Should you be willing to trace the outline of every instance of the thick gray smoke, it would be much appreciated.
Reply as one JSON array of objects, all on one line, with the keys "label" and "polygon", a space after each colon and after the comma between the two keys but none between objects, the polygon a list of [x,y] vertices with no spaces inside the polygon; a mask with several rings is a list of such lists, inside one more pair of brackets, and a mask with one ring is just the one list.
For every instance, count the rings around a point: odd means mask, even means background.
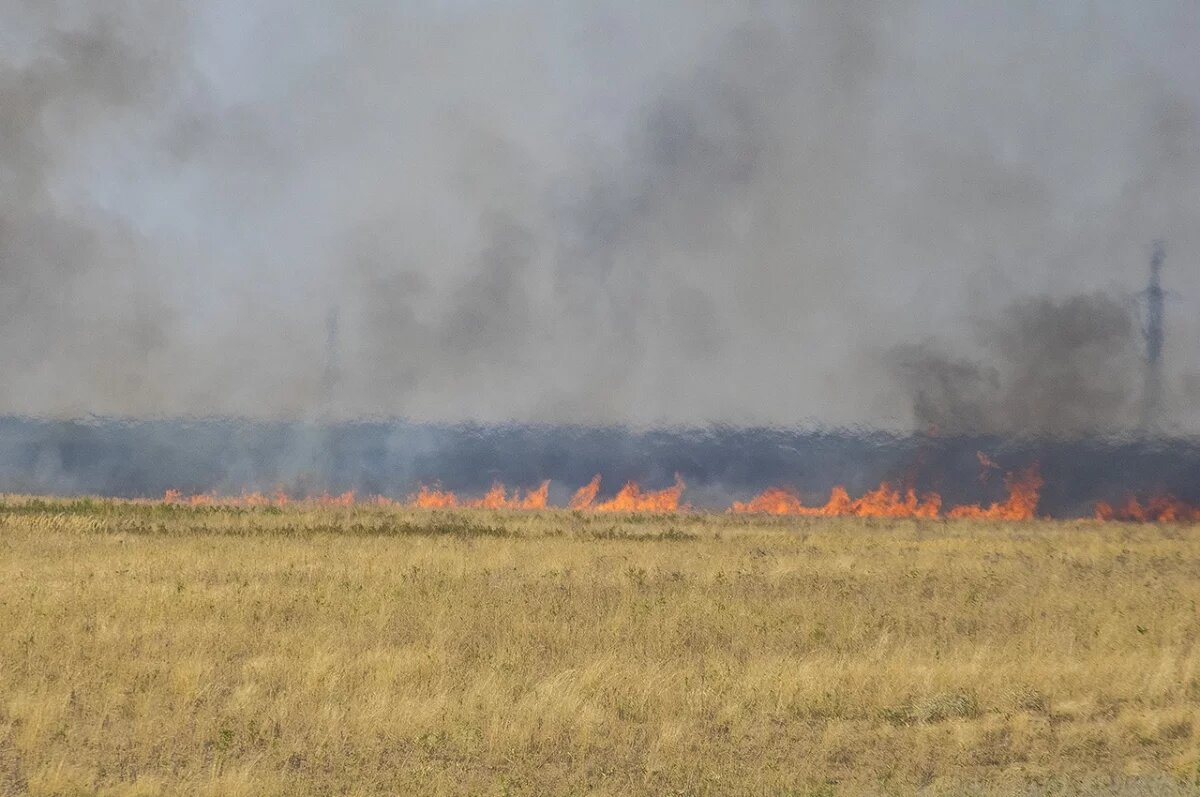
[{"label": "thick gray smoke", "polygon": [[999,318],[978,321],[978,344],[988,356],[978,363],[931,344],[898,346],[892,359],[913,396],[915,419],[924,426],[948,434],[972,434],[1073,436],[1135,429],[1138,420],[1137,403],[1141,397],[1136,377],[1140,374],[1135,324],[1126,306],[1108,296],[1097,294],[1072,297],[1061,302],[1039,297],[1016,302]]},{"label": "thick gray smoke", "polygon": [[[0,369],[0,415],[234,415],[265,418],[401,416],[422,420],[863,425],[902,429],[929,423],[986,431],[1054,431],[1126,426],[1136,394],[1138,329],[1128,301],[1142,288],[1151,239],[1168,240],[1167,284],[1181,297],[1170,305],[1166,364],[1172,425],[1200,430],[1193,374],[1200,371],[1200,272],[1200,13],[1192,1],[965,4],[945,0],[707,3],[430,0],[396,4],[215,0],[200,4],[0,0]],[[338,309],[337,352],[327,352],[326,318]]]},{"label": "thick gray smoke", "polygon": [[[169,278],[169,248],[161,250],[162,262],[155,262],[156,246],[113,207],[115,197],[105,196],[107,172],[155,166],[134,160],[135,149],[146,146],[150,162],[163,111],[179,81],[187,53],[178,17],[164,4],[134,16],[134,4],[104,4],[104,10],[79,14],[34,1],[4,3],[3,64],[0,68],[0,300],[0,362],[4,372],[3,409],[58,412],[87,411],[91,401],[107,409],[146,385],[149,357],[156,348],[170,343],[169,318],[157,280]],[[130,411],[150,408],[127,403]]]}]

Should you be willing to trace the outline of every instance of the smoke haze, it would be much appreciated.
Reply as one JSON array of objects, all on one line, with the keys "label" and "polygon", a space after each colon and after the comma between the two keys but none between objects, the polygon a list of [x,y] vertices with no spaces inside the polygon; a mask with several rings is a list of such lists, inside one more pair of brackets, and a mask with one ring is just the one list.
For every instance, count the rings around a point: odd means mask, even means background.
[{"label": "smoke haze", "polygon": [[1137,333],[1128,308],[1104,294],[1074,296],[1060,302],[1041,297],[1014,302],[999,319],[979,319],[975,332],[987,365],[956,357],[932,344],[899,346],[891,358],[914,400],[914,418],[926,428],[954,435],[982,434],[1051,436],[1101,434],[1131,429],[1137,424],[1140,389],[1135,377],[1140,376]]},{"label": "smoke haze", "polygon": [[[201,4],[4,0],[0,38],[0,415],[233,416],[266,419],[405,417],[420,421],[861,426],[1002,434],[1128,430],[1137,419],[1140,332],[1134,297],[1144,285],[1151,240],[1167,239],[1169,417],[1174,430],[1199,432],[1200,320],[1200,7],[1188,0],[1000,5],[943,1],[707,4],[698,2],[426,0],[397,4],[214,0]],[[336,370],[330,371],[326,319],[337,308]]]}]

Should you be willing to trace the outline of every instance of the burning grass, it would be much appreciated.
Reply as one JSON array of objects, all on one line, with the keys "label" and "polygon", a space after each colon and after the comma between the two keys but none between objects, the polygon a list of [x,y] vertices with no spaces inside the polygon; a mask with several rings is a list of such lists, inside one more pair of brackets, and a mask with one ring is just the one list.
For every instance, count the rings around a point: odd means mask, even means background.
[{"label": "burning grass", "polygon": [[677,793],[745,794],[1062,793],[1194,794],[1200,766],[1200,533],[1194,526],[665,513],[634,515],[580,511],[425,510],[367,505],[199,506],[10,499],[0,504],[0,794]]},{"label": "burning grass", "polygon": [[[807,505],[795,491],[784,487],[771,487],[745,501],[732,501],[727,510],[733,514],[831,518],[954,519],[1025,521],[1037,519],[1041,490],[1045,483],[1036,464],[1004,475],[1006,497],[986,505],[972,504],[945,506],[941,495],[933,491],[919,495],[914,487],[899,489],[886,482],[854,499],[844,485],[835,485],[824,505]],[[461,497],[453,491],[423,484],[404,501],[377,495],[361,498],[352,491],[335,495],[325,494],[295,498],[280,488],[271,495],[247,490],[238,495],[207,493],[187,495],[177,490],[168,490],[160,503],[193,507],[280,508],[299,503],[312,507],[351,507],[361,504],[377,507],[439,509],[548,510],[550,481],[544,480],[536,489],[510,491],[498,481],[480,498]],[[576,490],[566,505],[569,509],[592,513],[673,514],[694,512],[691,505],[681,500],[687,486],[677,473],[672,487],[651,491],[630,480],[608,500],[599,500],[601,475]],[[1149,498],[1144,504],[1133,494],[1117,505],[1102,500],[1095,505],[1091,518],[1098,521],[1141,522],[1200,522],[1200,508],[1164,494]],[[981,464],[987,471],[1000,468],[981,452],[977,453]]]}]

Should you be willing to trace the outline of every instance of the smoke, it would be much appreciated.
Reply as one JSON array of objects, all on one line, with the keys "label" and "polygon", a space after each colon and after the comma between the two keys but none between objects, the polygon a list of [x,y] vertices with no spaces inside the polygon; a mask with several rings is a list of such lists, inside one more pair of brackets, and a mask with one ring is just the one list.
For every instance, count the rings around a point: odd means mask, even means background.
[{"label": "smoke", "polygon": [[944,430],[955,434],[997,426],[999,401],[997,395],[1001,389],[999,373],[995,368],[987,368],[971,360],[959,358],[940,350],[932,344],[907,344],[892,350],[893,365],[912,396],[914,418],[919,425],[937,434]]},{"label": "smoke", "polygon": [[1183,379],[1182,393],[1191,401],[1200,401],[1200,373],[1188,373]]},{"label": "smoke", "polygon": [[[111,209],[88,178],[98,170],[97,161],[129,159],[137,146],[158,134],[159,111],[183,66],[178,58],[181,19],[164,4],[141,14],[140,25],[130,25],[132,4],[113,3],[94,8],[12,1],[3,4],[7,38],[0,68],[0,101],[5,109],[0,124],[0,361],[5,372],[4,395],[9,408],[86,411],[91,400],[104,407],[144,389],[148,360],[169,336],[170,317],[155,286],[155,271],[148,258],[153,245]],[[122,167],[136,168],[134,160],[127,160]]]},{"label": "smoke", "polygon": [[[929,425],[1013,434],[1125,428],[1135,394],[1137,330],[1125,301],[1142,287],[1149,241],[1168,239],[1167,285],[1182,298],[1168,307],[1167,370],[1179,429],[1200,428],[1184,375],[1200,371],[1197,334],[1200,276],[1187,266],[1200,250],[1200,87],[1200,21],[1191,2],[1170,0],[1134,11],[1119,3],[978,7],[940,1],[795,3],[769,0],[720,8],[687,0],[561,4],[546,0],[323,4],[220,0],[197,7],[118,2],[0,0],[6,20],[0,70],[0,414],[340,418],[659,424],[861,425],[897,429]],[[337,384],[326,385],[326,317],[338,307]],[[908,341],[882,366],[875,354]]]},{"label": "smoke", "polygon": [[914,416],[921,425],[951,434],[1044,435],[1057,437],[1130,431],[1137,421],[1139,359],[1137,345],[1139,341],[1127,304],[1100,293],[1058,301],[1042,297],[1028,298],[1015,302],[998,318],[977,320],[976,336],[987,357],[981,361],[966,360],[932,344],[900,346],[893,354],[896,367],[912,394]]}]

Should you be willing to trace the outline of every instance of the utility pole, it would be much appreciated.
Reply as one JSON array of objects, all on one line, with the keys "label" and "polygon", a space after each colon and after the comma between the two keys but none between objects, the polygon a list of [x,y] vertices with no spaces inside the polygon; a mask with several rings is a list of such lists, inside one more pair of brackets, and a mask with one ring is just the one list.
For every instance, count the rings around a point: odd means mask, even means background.
[{"label": "utility pole", "polygon": [[321,414],[327,419],[332,415],[338,381],[340,377],[339,336],[339,314],[337,306],[331,306],[326,319],[326,347],[324,368],[321,387]]},{"label": "utility pole", "polygon": [[1145,369],[1142,402],[1141,428],[1143,432],[1156,431],[1162,421],[1163,401],[1163,387],[1162,356],[1165,338],[1164,325],[1164,303],[1165,293],[1162,287],[1161,272],[1165,259],[1165,247],[1162,241],[1156,241],[1153,247],[1149,285],[1141,296],[1145,303],[1146,311],[1142,331],[1146,345]]}]

